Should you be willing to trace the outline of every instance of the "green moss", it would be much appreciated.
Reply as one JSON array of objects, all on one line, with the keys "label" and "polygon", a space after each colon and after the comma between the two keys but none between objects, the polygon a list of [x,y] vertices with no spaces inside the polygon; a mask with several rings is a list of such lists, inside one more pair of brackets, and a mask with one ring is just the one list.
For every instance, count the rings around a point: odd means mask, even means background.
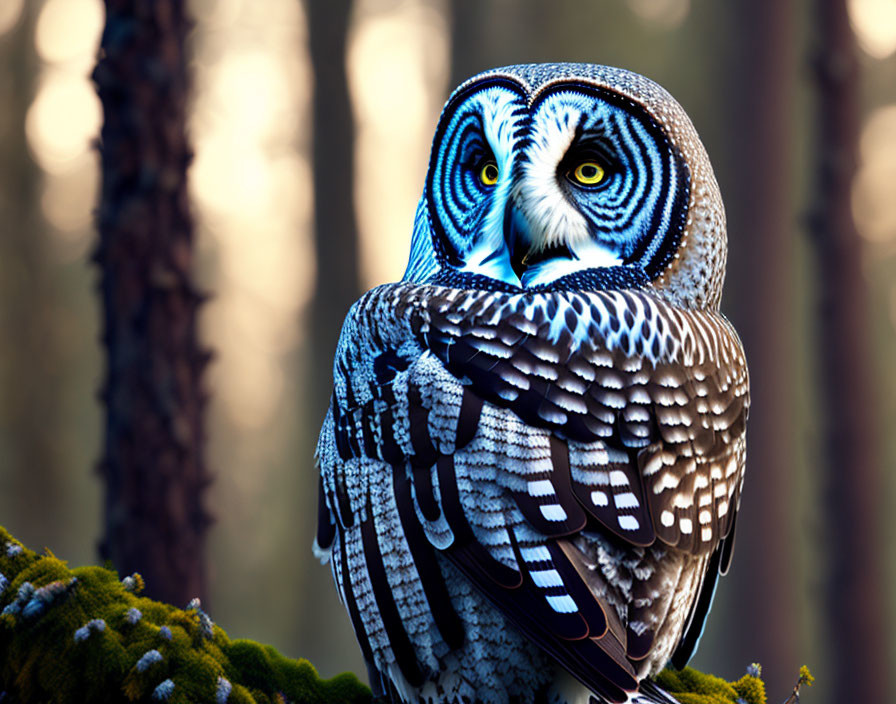
[{"label": "green moss", "polygon": [[764,684],[758,676],[748,674],[735,682],[730,683],[718,677],[700,672],[691,668],[685,668],[680,671],[669,669],[664,670],[656,679],[657,684],[671,694],[683,704],[730,704],[744,702],[748,704],[767,704]]},{"label": "green moss", "polygon": [[759,679],[750,675],[746,675],[731,684],[739,697],[748,702],[759,704],[766,704],[767,699],[763,682]]},{"label": "green moss", "polygon": [[246,640],[231,640],[198,606],[184,610],[139,596],[143,583],[138,574],[120,581],[116,572],[98,566],[69,569],[61,559],[27,550],[0,527],[0,679],[0,693],[7,692],[17,704],[79,702],[152,702],[154,693],[169,690],[168,703],[217,702],[219,692],[229,704],[295,703],[308,704],[371,702],[371,692],[351,673],[323,681],[308,661],[285,658],[270,647]]}]

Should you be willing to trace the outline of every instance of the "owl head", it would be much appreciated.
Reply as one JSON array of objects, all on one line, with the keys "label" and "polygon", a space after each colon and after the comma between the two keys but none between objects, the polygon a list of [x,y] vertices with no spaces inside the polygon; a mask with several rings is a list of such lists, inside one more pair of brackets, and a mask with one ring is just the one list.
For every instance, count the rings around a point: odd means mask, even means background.
[{"label": "owl head", "polygon": [[478,74],[456,89],[444,107],[436,131],[423,195],[418,208],[406,281],[508,291],[648,289],[681,306],[718,308],[727,250],[724,210],[713,171],[693,125],[678,103],[656,83],[629,71],[597,65],[561,63],[510,66]]}]

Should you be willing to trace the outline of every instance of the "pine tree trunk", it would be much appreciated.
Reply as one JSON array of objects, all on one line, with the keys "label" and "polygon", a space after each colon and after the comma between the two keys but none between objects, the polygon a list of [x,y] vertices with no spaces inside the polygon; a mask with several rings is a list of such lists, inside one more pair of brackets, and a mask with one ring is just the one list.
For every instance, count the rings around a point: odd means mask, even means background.
[{"label": "pine tree trunk", "polygon": [[192,154],[184,131],[189,84],[186,68],[185,38],[190,26],[182,0],[106,0],[106,25],[94,77],[105,115],[101,136],[102,190],[98,218],[100,240],[95,256],[100,268],[107,367],[103,395],[106,423],[104,453],[99,469],[105,482],[105,532],[99,551],[123,574],[140,571],[152,597],[180,605],[205,592],[204,542],[210,520],[201,499],[209,480],[203,457],[203,415],[205,400],[200,377],[210,355],[198,343],[196,319],[202,298],[192,280],[193,224],[188,205],[186,173]]},{"label": "pine tree trunk", "polygon": [[[309,362],[306,373],[308,419],[315,425],[308,433],[315,443],[320,424],[327,410],[333,387],[333,361],[341,328],[350,306],[360,295],[358,228],[354,197],[355,159],[355,131],[346,72],[346,48],[352,4],[349,0],[308,0],[305,5],[308,17],[310,52],[314,81],[313,106],[313,165],[316,284],[311,304],[308,338]],[[328,569],[314,563],[303,577],[304,597],[299,639],[314,644],[314,657],[323,662],[357,663],[361,668],[359,650],[346,637],[350,632],[345,620],[336,628],[331,621],[332,614],[342,612]],[[314,444],[307,448],[301,469],[301,490],[305,496],[317,496],[319,479],[313,459]]]},{"label": "pine tree trunk", "polygon": [[313,120],[313,162],[316,262],[316,283],[312,305],[312,377],[314,407],[325,410],[332,390],[332,363],[341,326],[350,306],[360,295],[357,222],[354,201],[354,128],[346,71],[346,43],[352,2],[348,0],[330,0],[323,2],[307,2],[311,61],[314,79]]},{"label": "pine tree trunk", "polygon": [[787,691],[799,666],[795,531],[796,462],[795,325],[794,247],[800,230],[793,202],[794,141],[791,128],[798,58],[794,38],[797,16],[794,4],[777,0],[744,0],[719,7],[730,39],[715,98],[723,107],[718,114],[727,127],[718,172],[728,215],[729,259],[725,307],[743,340],[750,371],[751,407],[747,433],[747,470],[731,577],[722,588],[732,591],[734,604],[728,631],[736,634],[727,657],[736,662],[760,661],[770,692]]},{"label": "pine tree trunk", "polygon": [[851,189],[857,163],[859,124],[859,71],[855,41],[849,22],[845,0],[816,0],[813,4],[817,20],[813,61],[817,122],[814,149],[814,201],[811,216],[811,238],[817,262],[819,301],[817,325],[821,370],[820,384],[826,442],[824,525],[828,526],[826,546],[830,562],[826,593],[833,686],[832,701],[881,702],[888,700],[887,610],[883,590],[886,560],[893,550],[883,542],[882,480],[876,423],[878,407],[873,389],[873,366],[868,327],[866,283],[862,274],[861,245],[851,213]]}]

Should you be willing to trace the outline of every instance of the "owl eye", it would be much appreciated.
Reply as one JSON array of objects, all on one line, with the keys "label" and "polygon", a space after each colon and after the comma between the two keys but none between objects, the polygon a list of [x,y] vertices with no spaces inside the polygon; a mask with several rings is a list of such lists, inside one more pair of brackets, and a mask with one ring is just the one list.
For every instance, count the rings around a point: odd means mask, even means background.
[{"label": "owl eye", "polygon": [[494,185],[498,182],[499,171],[496,163],[492,161],[489,161],[481,166],[479,177],[483,185],[490,186]]},{"label": "owl eye", "polygon": [[594,186],[602,182],[605,176],[605,170],[601,165],[594,161],[584,161],[571,171],[569,176],[571,180],[580,185],[587,186]]}]

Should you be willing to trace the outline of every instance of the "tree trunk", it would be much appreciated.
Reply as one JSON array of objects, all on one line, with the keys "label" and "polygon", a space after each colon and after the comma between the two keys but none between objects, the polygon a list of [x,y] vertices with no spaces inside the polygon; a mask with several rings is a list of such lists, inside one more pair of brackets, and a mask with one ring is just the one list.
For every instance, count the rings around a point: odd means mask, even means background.
[{"label": "tree trunk", "polygon": [[203,419],[205,400],[200,377],[210,355],[198,345],[196,318],[202,298],[192,282],[193,226],[188,204],[186,173],[192,154],[184,131],[189,85],[186,67],[185,38],[190,26],[182,0],[106,0],[106,21],[98,64],[93,75],[103,107],[104,119],[101,135],[102,190],[98,218],[100,240],[95,256],[100,267],[107,366],[103,392],[106,426],[104,452],[99,468],[105,483],[105,532],[99,551],[122,573],[141,572],[151,597],[181,605],[205,592],[204,543],[210,519],[202,504],[202,494],[210,480],[203,459]]},{"label": "tree trunk", "polygon": [[729,259],[725,306],[743,341],[750,370],[751,407],[747,433],[747,470],[731,577],[725,582],[734,602],[727,630],[736,634],[725,660],[743,663],[760,661],[769,692],[788,691],[798,667],[799,618],[795,539],[796,482],[795,325],[794,246],[799,228],[793,202],[793,137],[791,128],[797,59],[794,41],[796,9],[793,3],[776,0],[742,0],[717,10],[723,12],[728,36],[733,38],[720,65],[716,97],[723,107],[717,117],[727,126],[722,152],[714,158],[728,213]]},{"label": "tree trunk", "polygon": [[[310,309],[308,336],[309,362],[305,376],[307,392],[304,401],[312,427],[307,434],[313,441],[304,454],[300,489],[304,496],[317,497],[318,475],[312,458],[319,428],[327,409],[333,387],[333,362],[339,335],[346,315],[351,305],[360,295],[358,230],[354,197],[355,161],[355,130],[346,71],[346,47],[352,4],[350,0],[309,0],[305,4],[308,18],[310,53],[314,82],[313,105],[313,167],[316,282]],[[302,590],[307,596],[303,603],[300,640],[313,645],[313,657],[321,663],[340,663],[339,667],[363,667],[346,619],[334,626],[331,615],[342,611],[328,570],[314,564],[303,575]],[[313,533],[309,533],[305,550],[312,540]]]},{"label": "tree trunk", "polygon": [[348,0],[329,0],[325,3],[311,0],[307,3],[311,57],[314,80],[313,121],[313,163],[316,263],[316,283],[312,305],[312,382],[314,407],[325,410],[332,390],[332,363],[341,326],[350,306],[360,295],[357,222],[354,201],[354,126],[346,73],[346,43],[352,2]]},{"label": "tree trunk", "polygon": [[855,40],[849,22],[845,0],[816,0],[813,4],[817,20],[813,60],[817,122],[813,153],[815,178],[810,232],[817,263],[819,300],[818,315],[818,339],[821,362],[820,390],[826,442],[824,523],[827,527],[829,570],[826,593],[828,634],[832,645],[832,701],[881,702],[888,699],[887,610],[883,592],[886,558],[893,551],[883,542],[882,481],[876,423],[878,407],[873,390],[873,367],[868,328],[866,283],[862,273],[861,246],[851,212],[851,189],[857,163],[859,124],[859,72]]}]

